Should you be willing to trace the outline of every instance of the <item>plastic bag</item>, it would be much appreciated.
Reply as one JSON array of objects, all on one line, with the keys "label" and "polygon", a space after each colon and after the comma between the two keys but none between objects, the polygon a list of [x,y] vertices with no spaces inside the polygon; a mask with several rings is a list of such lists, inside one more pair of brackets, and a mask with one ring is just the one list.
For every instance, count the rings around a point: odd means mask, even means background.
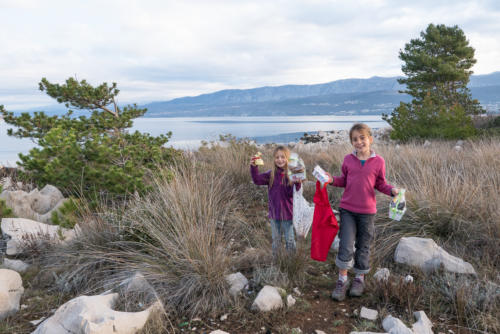
[{"label": "plastic bag", "polygon": [[309,203],[303,196],[303,189],[302,187],[297,191],[294,185],[293,190],[293,225],[295,229],[297,235],[306,238],[312,224],[314,213],[314,206],[309,204]]},{"label": "plastic bag", "polygon": [[306,178],[306,172],[305,165],[303,161],[298,155],[297,153],[291,153],[288,162],[288,175],[289,179],[293,182],[305,180]]},{"label": "plastic bag", "polygon": [[398,193],[393,199],[390,203],[389,210],[389,218],[395,220],[400,221],[404,214],[406,210],[405,189],[400,189]]}]

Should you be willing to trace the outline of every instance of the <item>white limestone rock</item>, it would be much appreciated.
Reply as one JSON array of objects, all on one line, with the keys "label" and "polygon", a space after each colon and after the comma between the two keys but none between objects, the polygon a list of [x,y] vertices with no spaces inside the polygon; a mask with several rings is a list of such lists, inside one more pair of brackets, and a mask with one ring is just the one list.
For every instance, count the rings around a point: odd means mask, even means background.
[{"label": "white limestone rock", "polygon": [[61,192],[55,187],[51,185],[46,185],[41,191],[35,189],[28,193],[21,190],[4,190],[0,195],[0,199],[5,200],[6,205],[11,208],[16,216],[22,218],[32,219],[40,222],[47,223],[51,221],[52,212],[60,207],[65,201],[65,200]]},{"label": "white limestone rock", "polygon": [[233,296],[237,296],[240,292],[242,290],[248,285],[248,280],[241,272],[237,272],[226,276],[226,281],[230,286],[229,293]]},{"label": "white limestone rock", "polygon": [[15,271],[19,273],[23,273],[29,268],[29,264],[26,263],[20,260],[4,258],[2,266],[7,269],[10,269]]},{"label": "white limestone rock", "polygon": [[75,229],[66,229],[58,226],[45,224],[25,218],[3,218],[1,222],[1,227],[3,235],[11,238],[7,242],[6,255],[13,255],[21,253],[23,245],[27,240],[47,240],[53,242],[67,242],[73,239],[76,234]]},{"label": "white limestone rock", "polygon": [[19,273],[15,271],[8,269],[0,269],[0,321],[7,317],[16,313],[20,308],[20,300],[24,290],[22,283],[22,279]]},{"label": "white limestone rock", "polygon": [[374,321],[377,319],[378,315],[378,311],[364,307],[361,308],[360,317],[362,318]]},{"label": "white limestone rock", "polygon": [[257,296],[252,305],[252,309],[257,311],[266,312],[283,307],[283,302],[280,294],[277,288],[272,286],[266,285],[260,291]]},{"label": "white limestone rock", "polygon": [[417,321],[417,322],[413,324],[412,329],[414,333],[415,334],[433,334],[432,327],[433,326],[431,321],[430,320],[426,315],[424,311],[416,311],[418,312],[414,312],[414,315]]},{"label": "white limestone rock", "polygon": [[435,243],[432,239],[415,237],[402,237],[395,251],[395,262],[406,264],[420,268],[426,272],[430,272],[439,268],[442,264],[445,270],[451,272],[477,275],[471,264],[449,254]]},{"label": "white limestone rock", "polygon": [[380,282],[381,281],[386,281],[389,279],[390,275],[390,270],[387,268],[378,268],[375,274],[373,275],[374,279],[375,279]]},{"label": "white limestone rock", "polygon": [[217,330],[210,332],[210,334],[228,334],[230,333],[220,330]]},{"label": "white limestone rock", "polygon": [[383,320],[382,325],[384,330],[391,334],[413,334],[413,332],[400,320],[389,315]]},{"label": "white limestone rock", "polygon": [[140,330],[144,325],[152,312],[161,306],[159,302],[140,312],[122,312],[111,310],[118,297],[117,293],[112,294],[93,296],[81,296],[73,299],[62,305],[56,310],[55,314],[39,325],[33,334],[63,334],[74,333],[97,334],[133,334]]}]

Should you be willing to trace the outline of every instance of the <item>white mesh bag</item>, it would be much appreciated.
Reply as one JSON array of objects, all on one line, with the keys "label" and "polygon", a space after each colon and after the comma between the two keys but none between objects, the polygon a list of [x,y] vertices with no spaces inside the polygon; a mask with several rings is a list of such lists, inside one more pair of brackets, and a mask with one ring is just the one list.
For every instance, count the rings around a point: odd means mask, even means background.
[{"label": "white mesh bag", "polygon": [[303,186],[297,191],[294,185],[293,190],[293,224],[297,235],[306,238],[312,224],[314,212],[314,206],[309,204],[307,200],[303,196]]}]

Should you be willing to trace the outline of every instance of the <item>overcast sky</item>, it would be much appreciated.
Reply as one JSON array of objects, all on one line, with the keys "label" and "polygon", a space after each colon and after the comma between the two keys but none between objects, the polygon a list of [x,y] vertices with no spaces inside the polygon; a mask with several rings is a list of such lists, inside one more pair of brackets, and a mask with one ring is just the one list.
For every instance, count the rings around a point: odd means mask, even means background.
[{"label": "overcast sky", "polygon": [[398,52],[411,38],[417,38],[429,23],[455,25],[462,28],[476,52],[475,74],[485,74],[500,70],[500,1],[440,0],[400,1],[368,0],[364,1],[292,0],[227,1],[223,0],[100,1],[0,0],[0,102],[9,110],[52,104],[52,100],[38,90],[38,83],[43,76],[54,82],[62,82],[71,75],[95,84],[116,81],[121,91],[118,101],[122,103],[135,102],[141,103],[202,94],[228,88],[251,88],[270,85],[322,83],[347,78],[367,78],[373,76],[393,76],[402,74]]}]

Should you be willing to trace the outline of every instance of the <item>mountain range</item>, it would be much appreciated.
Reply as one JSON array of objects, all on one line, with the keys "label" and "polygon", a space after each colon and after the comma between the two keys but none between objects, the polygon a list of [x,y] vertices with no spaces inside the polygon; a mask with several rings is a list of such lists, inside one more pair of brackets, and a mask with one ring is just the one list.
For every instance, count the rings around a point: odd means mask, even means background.
[{"label": "mountain range", "polygon": [[[390,113],[401,101],[406,102],[412,100],[409,95],[398,93],[404,87],[397,82],[398,77],[373,77],[366,79],[345,79],[322,84],[306,85],[289,85],[248,89],[236,89],[224,90],[192,97],[184,97],[171,100],[154,102],[141,106],[149,109],[145,117],[192,117],[215,116],[268,116],[291,115],[345,115]],[[478,99],[489,112],[498,112],[500,108],[500,71],[485,75],[472,75],[469,84],[473,98]]]},{"label": "mountain range", "polygon": [[[198,117],[221,116],[275,116],[288,115],[292,116],[307,115],[379,115],[383,113],[390,113],[401,101],[410,102],[411,96],[397,92],[405,88],[397,82],[398,77],[379,77],[375,76],[367,79],[344,79],[322,84],[304,85],[288,85],[247,89],[234,89],[224,90],[192,97],[184,97],[166,101],[157,101],[139,106],[148,110],[144,117]],[[500,71],[485,75],[472,75],[469,84],[473,98],[478,99],[486,111],[500,113]],[[65,113],[67,109],[61,104],[24,110],[18,110],[16,114],[43,110],[47,115],[60,115]],[[74,116],[89,115],[87,110],[75,110]]]}]

